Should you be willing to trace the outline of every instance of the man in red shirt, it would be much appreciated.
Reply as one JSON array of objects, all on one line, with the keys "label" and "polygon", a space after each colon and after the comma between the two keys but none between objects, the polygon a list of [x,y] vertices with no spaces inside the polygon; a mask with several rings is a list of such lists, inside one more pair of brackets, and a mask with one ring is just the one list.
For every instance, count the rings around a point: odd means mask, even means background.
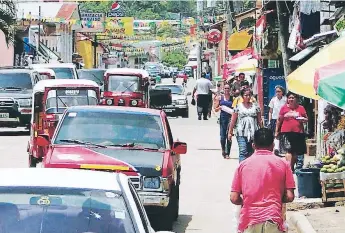
[{"label": "man in red shirt", "polygon": [[235,172],[231,190],[230,201],[236,205],[242,205],[238,228],[239,232],[250,233],[280,233],[285,231],[282,209],[283,203],[292,202],[294,199],[294,194],[295,184],[291,168],[289,163],[273,154],[274,142],[273,132],[269,129],[265,128],[261,128],[255,132],[253,147],[255,150],[254,154],[241,163]]}]

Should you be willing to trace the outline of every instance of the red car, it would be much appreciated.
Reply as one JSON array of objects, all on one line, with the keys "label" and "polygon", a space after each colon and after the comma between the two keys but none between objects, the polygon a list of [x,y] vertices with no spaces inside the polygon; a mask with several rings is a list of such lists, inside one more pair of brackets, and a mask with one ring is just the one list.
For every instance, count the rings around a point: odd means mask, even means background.
[{"label": "red car", "polygon": [[179,71],[177,75],[177,78],[183,78],[184,81],[187,81],[188,79],[188,75],[183,71]]},{"label": "red car", "polygon": [[180,154],[184,154],[188,151],[186,143],[173,140],[169,123],[164,111],[151,109],[130,107],[84,106],[69,107],[62,117],[50,142],[42,136],[38,136],[38,143],[50,147],[43,161],[44,168],[63,168],[99,170],[111,172],[121,172],[129,176],[149,214],[159,214],[163,230],[171,230],[173,222],[177,219],[179,206],[179,191],[181,166],[180,161]]}]

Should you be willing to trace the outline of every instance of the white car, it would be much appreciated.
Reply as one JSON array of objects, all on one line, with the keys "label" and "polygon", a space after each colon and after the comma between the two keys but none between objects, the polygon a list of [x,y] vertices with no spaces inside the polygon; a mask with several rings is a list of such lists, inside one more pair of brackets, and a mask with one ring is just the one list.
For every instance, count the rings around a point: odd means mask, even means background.
[{"label": "white car", "polygon": [[0,169],[0,211],[0,228],[7,232],[25,232],[58,233],[62,232],[67,233],[84,233],[88,232],[97,233],[106,233],[110,232],[123,233],[154,233],[147,216],[133,185],[126,175],[119,173],[113,173],[85,170],[48,168],[42,169],[24,168]]}]

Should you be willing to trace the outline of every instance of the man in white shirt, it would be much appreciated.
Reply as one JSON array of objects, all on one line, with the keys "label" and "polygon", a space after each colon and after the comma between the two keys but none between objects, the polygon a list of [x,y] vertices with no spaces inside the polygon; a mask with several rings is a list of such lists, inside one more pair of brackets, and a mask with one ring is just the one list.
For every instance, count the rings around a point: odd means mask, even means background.
[{"label": "man in white shirt", "polygon": [[210,101],[212,101],[212,97],[211,99],[209,93],[213,91],[210,90],[214,87],[210,80],[206,79],[204,75],[203,77],[199,79],[196,81],[196,85],[193,91],[193,100],[195,97],[195,93],[197,93],[197,104],[198,120],[202,120],[201,119],[202,114],[204,120],[208,120],[207,118],[209,107]]}]

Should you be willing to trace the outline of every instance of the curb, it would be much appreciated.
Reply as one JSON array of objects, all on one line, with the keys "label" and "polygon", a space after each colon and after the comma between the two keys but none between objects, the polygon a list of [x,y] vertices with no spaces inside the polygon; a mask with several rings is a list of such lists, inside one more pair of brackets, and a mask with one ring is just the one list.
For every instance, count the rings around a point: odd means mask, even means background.
[{"label": "curb", "polygon": [[290,218],[290,222],[295,226],[298,233],[316,233],[316,232],[312,226],[309,221],[304,214],[300,213],[296,212],[298,213],[291,214],[293,215]]}]

